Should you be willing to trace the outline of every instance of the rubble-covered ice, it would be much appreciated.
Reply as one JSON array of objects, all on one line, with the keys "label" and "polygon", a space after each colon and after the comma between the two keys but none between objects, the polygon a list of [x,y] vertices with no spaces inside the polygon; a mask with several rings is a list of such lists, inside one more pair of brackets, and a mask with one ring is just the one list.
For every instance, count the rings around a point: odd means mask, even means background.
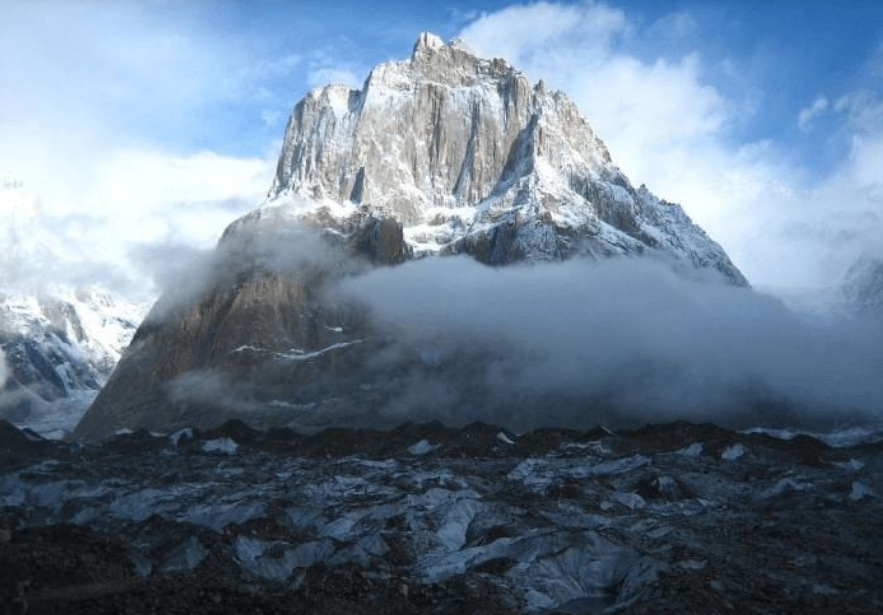
[{"label": "rubble-covered ice", "polygon": [[[837,449],[811,439],[777,440],[762,434],[733,434],[716,428],[683,430],[683,424],[630,434],[524,434],[501,447],[497,430],[478,425],[455,431],[432,424],[388,432],[250,435],[223,427],[207,435],[195,429],[166,436],[132,433],[96,447],[36,441],[10,428],[0,443],[0,546],[0,580],[66,589],[32,593],[34,612],[62,604],[60,596],[90,596],[83,581],[60,568],[55,576],[33,576],[75,558],[79,567],[121,579],[110,605],[137,590],[126,581],[161,587],[187,579],[175,607],[194,591],[192,611],[200,613],[199,591],[244,597],[258,595],[290,605],[306,599],[344,600],[346,612],[366,613],[382,602],[396,612],[462,612],[465,599],[480,613],[597,613],[706,612],[708,605],[725,600],[743,612],[828,613],[853,604],[855,612],[873,612],[883,595],[879,584],[881,503],[883,451],[876,445]],[[340,453],[329,454],[330,437],[353,443]],[[65,549],[70,540],[77,545],[51,559],[40,555],[47,549]],[[66,613],[85,599],[63,598]],[[831,593],[813,588],[837,588],[835,605]]]}]

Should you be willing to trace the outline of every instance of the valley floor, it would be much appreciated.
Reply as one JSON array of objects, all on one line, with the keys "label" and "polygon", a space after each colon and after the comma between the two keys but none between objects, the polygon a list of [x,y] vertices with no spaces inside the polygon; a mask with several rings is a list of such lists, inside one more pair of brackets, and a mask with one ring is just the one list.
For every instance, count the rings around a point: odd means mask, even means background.
[{"label": "valley floor", "polygon": [[43,441],[0,422],[0,613],[321,613],[325,614],[432,613],[883,613],[883,442],[834,448],[806,435],[786,440],[679,422],[630,432],[542,430],[519,436],[481,423],[458,430],[435,425],[406,425],[389,432],[337,429],[308,437],[283,430],[261,434],[235,422],[207,434],[186,430],[167,436],[125,434],[97,447]]}]

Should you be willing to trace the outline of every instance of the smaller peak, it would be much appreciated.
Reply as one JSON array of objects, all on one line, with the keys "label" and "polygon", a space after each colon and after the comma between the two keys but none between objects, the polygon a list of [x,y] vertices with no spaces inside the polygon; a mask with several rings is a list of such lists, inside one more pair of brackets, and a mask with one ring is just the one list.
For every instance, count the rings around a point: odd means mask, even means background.
[{"label": "smaller peak", "polygon": [[342,117],[352,110],[352,106],[362,92],[345,84],[335,83],[318,86],[310,90],[300,104],[307,103],[330,109],[338,117]]},{"label": "smaller peak", "polygon": [[540,79],[536,84],[534,88],[535,92],[540,95],[543,95],[547,93],[546,85],[543,79]]},{"label": "smaller peak", "polygon": [[445,47],[445,42],[441,37],[429,32],[421,32],[414,46],[413,55],[415,55],[420,51]]}]

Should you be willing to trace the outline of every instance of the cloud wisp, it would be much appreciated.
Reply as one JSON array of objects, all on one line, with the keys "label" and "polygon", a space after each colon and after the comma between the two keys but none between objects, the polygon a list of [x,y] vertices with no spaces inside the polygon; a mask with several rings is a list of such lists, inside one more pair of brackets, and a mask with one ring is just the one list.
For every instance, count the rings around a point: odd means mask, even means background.
[{"label": "cloud wisp", "polygon": [[799,127],[802,131],[806,132],[810,130],[812,122],[815,118],[826,111],[829,107],[829,101],[825,96],[820,96],[815,99],[811,105],[800,110],[797,121]]}]

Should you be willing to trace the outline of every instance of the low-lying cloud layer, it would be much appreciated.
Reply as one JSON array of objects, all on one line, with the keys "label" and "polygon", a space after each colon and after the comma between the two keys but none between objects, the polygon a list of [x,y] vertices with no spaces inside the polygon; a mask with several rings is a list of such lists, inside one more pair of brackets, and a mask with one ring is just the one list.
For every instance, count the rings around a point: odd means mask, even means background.
[{"label": "low-lying cloud layer", "polygon": [[[254,219],[247,216],[233,223],[230,232],[224,235],[215,250],[200,250],[177,244],[146,245],[133,252],[133,258],[139,268],[149,273],[152,285],[163,294],[147,318],[157,323],[170,316],[177,317],[178,309],[188,309],[210,293],[227,285],[234,285],[245,276],[251,276],[257,273],[280,273],[310,270],[337,271],[355,271],[365,266],[313,229],[285,221],[279,211],[271,208],[262,211],[260,216]],[[240,225],[246,226],[247,230],[236,229]]]},{"label": "low-lying cloud layer", "polygon": [[[427,259],[346,279],[340,285],[340,293],[368,306],[379,327],[410,348],[417,348],[427,362],[456,361],[470,355],[493,357],[482,364],[489,390],[536,399],[562,396],[585,401],[561,418],[541,404],[518,410],[529,416],[511,417],[515,422],[532,426],[582,421],[579,411],[589,415],[587,422],[600,417],[615,423],[685,419],[725,423],[843,422],[858,414],[883,415],[883,322],[849,317],[813,321],[794,313],[774,298],[711,280],[686,279],[664,265],[644,258],[596,262],[581,261],[491,269],[466,258]],[[414,421],[444,418],[457,411],[442,407],[456,402],[458,381],[427,381],[425,375],[404,390],[395,410]],[[474,407],[472,419],[500,419]],[[614,414],[592,417],[600,403]],[[435,407],[435,416],[421,416],[421,409]],[[787,414],[762,415],[773,410]]]},{"label": "low-lying cloud layer", "polygon": [[[407,421],[461,424],[481,420],[521,430],[545,426],[632,426],[683,419],[740,427],[829,427],[883,419],[883,314],[850,312],[821,316],[797,313],[777,299],[749,288],[733,287],[711,273],[686,269],[647,256],[489,267],[467,257],[432,257],[393,267],[369,267],[338,234],[323,234],[268,211],[236,224],[216,251],[180,256],[189,266],[156,269],[156,280],[166,291],[150,317],[158,326],[172,326],[214,292],[225,293],[245,280],[280,275],[269,287],[283,289],[286,283],[310,284],[316,302],[272,304],[318,326],[290,333],[291,359],[275,338],[262,337],[260,293],[250,297],[256,312],[238,314],[244,324],[254,317],[254,336],[236,341],[251,349],[234,376],[225,362],[177,375],[166,384],[170,402],[261,421],[268,416],[281,425],[310,409],[309,424],[374,424],[387,427]],[[212,344],[230,345],[230,340],[212,339]]]}]

